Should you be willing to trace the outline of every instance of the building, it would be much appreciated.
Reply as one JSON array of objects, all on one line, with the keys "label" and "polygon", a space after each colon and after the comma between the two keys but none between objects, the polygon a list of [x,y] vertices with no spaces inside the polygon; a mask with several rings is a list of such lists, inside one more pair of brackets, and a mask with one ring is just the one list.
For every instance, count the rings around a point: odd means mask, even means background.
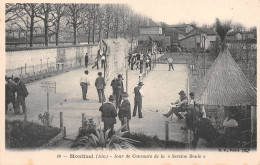
[{"label": "building", "polygon": [[163,32],[161,23],[156,23],[149,19],[146,25],[139,28],[140,34],[136,39],[138,41],[138,45],[140,45],[145,42],[150,41],[152,42],[152,51],[156,51],[158,47],[165,48],[170,47],[170,36],[166,36]]},{"label": "building", "polygon": [[217,35],[215,31],[211,29],[205,28],[194,28],[194,29],[190,31],[190,32],[186,34],[186,37],[180,40],[180,44],[181,48],[185,50],[186,49],[190,49],[203,48],[208,49],[212,43],[213,44],[216,41]]}]

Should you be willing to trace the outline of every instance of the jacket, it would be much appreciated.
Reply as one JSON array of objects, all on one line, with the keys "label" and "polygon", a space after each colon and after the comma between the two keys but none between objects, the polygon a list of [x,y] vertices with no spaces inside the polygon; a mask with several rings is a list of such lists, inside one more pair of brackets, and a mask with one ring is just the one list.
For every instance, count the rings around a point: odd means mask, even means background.
[{"label": "jacket", "polygon": [[119,108],[118,117],[121,118],[127,117],[128,120],[132,119],[131,118],[131,108],[129,100],[127,99],[128,100],[124,100],[121,104]]},{"label": "jacket", "polygon": [[141,88],[138,86],[134,88],[135,97],[134,98],[135,101],[142,100],[142,97],[140,91]]},{"label": "jacket", "polygon": [[25,85],[21,80],[17,85],[16,88],[17,96],[20,96],[27,97],[28,95],[29,94]]},{"label": "jacket", "polygon": [[102,115],[101,113],[102,121],[104,121],[104,118],[112,119],[114,123],[116,123],[116,119],[115,119],[117,116],[117,112],[115,106],[114,107],[113,103],[107,102],[103,104],[99,109],[100,112],[101,110]]},{"label": "jacket", "polygon": [[95,85],[97,89],[104,89],[104,88],[106,85],[105,81],[103,77],[100,76],[96,78]]}]

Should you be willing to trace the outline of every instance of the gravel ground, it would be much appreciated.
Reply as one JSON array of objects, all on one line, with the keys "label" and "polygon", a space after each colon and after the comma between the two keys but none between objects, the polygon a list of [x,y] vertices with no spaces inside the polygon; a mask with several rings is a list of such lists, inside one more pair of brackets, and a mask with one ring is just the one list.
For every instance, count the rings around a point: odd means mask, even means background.
[{"label": "gravel ground", "polygon": [[[78,129],[81,125],[81,114],[86,112],[87,118],[93,118],[97,123],[100,122],[100,113],[98,110],[101,105],[98,101],[98,96],[94,84],[98,71],[89,69],[90,85],[87,97],[91,100],[87,101],[83,101],[81,97],[81,88],[79,85],[79,80],[85,69],[79,69],[59,75],[35,82],[27,84],[27,87],[30,94],[26,99],[26,103],[28,108],[28,120],[38,122],[38,114],[43,113],[46,109],[46,104],[47,100],[46,93],[41,88],[41,81],[55,81],[57,84],[57,93],[50,93],[50,112],[54,117],[52,125],[59,127],[59,113],[63,111],[64,119],[64,126],[66,126],[68,138],[76,138],[78,131]],[[149,73],[143,81],[145,85],[143,87],[145,95],[143,99],[143,114],[144,118],[140,119],[136,117],[130,121],[130,130],[136,132],[142,132],[148,135],[157,135],[159,139],[165,139],[165,121],[171,120],[164,117],[162,114],[168,111],[170,102],[175,101],[178,97],[178,92],[181,90],[187,91],[187,81],[188,69],[185,64],[175,64],[175,71],[168,71],[168,66],[164,64],[157,64],[153,71]],[[184,125],[184,121],[180,122],[175,122],[177,117],[173,117],[171,123],[169,127],[170,131],[170,140],[182,141],[183,142],[187,140],[187,132],[180,130],[180,127]],[[135,70],[133,71],[129,71],[129,99],[133,110],[134,105],[133,100],[134,95],[133,92],[133,88],[137,85],[139,72]],[[13,112],[9,111],[7,117],[8,120],[13,120],[17,119],[22,120],[23,116],[13,114]],[[112,89],[108,81],[105,93],[107,98],[112,93]],[[117,123],[115,126],[116,129],[120,128],[121,124],[117,117]]]}]

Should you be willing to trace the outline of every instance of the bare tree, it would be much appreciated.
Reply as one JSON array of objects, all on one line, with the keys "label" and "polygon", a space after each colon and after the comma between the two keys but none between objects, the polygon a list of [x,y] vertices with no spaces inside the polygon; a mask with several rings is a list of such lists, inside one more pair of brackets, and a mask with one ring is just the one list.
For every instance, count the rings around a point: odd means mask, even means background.
[{"label": "bare tree", "polygon": [[60,24],[61,18],[64,16],[65,6],[64,4],[54,4],[53,7],[55,12],[52,13],[52,15],[54,19],[55,34],[56,46],[60,45],[59,44],[59,40]]},{"label": "bare tree", "polygon": [[[24,26],[23,26],[18,23],[16,23],[20,28],[24,28],[25,25],[26,29],[26,33],[28,28],[29,28],[30,34],[30,47],[33,47],[34,31],[34,26],[37,21],[38,23],[38,20],[35,20],[36,14],[39,9],[39,4],[32,3],[28,4],[29,3],[24,3],[22,4],[18,4],[20,8],[21,8],[23,13],[19,15],[19,19],[24,23]],[[30,20],[29,22],[27,15],[28,17],[29,15]],[[27,38],[27,33],[26,36]]]},{"label": "bare tree", "polygon": [[52,16],[51,18],[51,13],[53,10],[52,4],[46,3],[42,4],[41,3],[39,9],[36,13],[36,17],[40,18],[44,23],[44,34],[45,46],[48,46],[49,44],[49,28],[54,25],[53,24],[51,25],[48,23],[53,23],[54,18]]},{"label": "bare tree", "polygon": [[5,3],[5,23],[16,20],[19,16],[20,12],[21,14],[21,9],[18,4],[11,3],[7,3],[6,5]]},{"label": "bare tree", "polygon": [[109,35],[111,31],[111,29],[113,22],[112,23],[113,17],[113,12],[112,14],[113,10],[113,5],[109,4],[108,4],[104,6],[105,12],[104,19],[104,23],[103,28],[106,34],[106,37],[108,40],[109,36]]},{"label": "bare tree", "polygon": [[69,18],[68,23],[70,23],[72,25],[73,29],[73,44],[76,45],[77,43],[77,32],[82,23],[81,18],[82,20],[81,14],[84,8],[84,5],[82,4],[78,4],[72,3],[74,4],[69,4],[68,7],[68,12],[70,19]]}]

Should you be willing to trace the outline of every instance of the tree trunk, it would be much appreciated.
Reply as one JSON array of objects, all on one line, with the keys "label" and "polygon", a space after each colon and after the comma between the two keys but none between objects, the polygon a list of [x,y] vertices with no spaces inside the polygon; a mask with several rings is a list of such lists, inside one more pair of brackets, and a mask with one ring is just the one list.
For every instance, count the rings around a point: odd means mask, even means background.
[{"label": "tree trunk", "polygon": [[56,35],[56,46],[60,45],[59,44],[59,31],[60,19],[58,19],[57,22]]},{"label": "tree trunk", "polygon": [[[31,16],[31,20],[30,31],[30,47],[33,47],[33,37],[34,23],[34,16]],[[34,11],[32,11],[32,15],[34,15]]]},{"label": "tree trunk", "polygon": [[[47,19],[45,19],[45,21],[44,21],[44,29],[45,29],[45,46],[48,46],[49,45],[49,36],[48,36],[48,16]],[[46,17],[45,17],[46,18]]]},{"label": "tree trunk", "polygon": [[93,21],[93,26],[92,33],[93,45],[95,42],[95,17]]},{"label": "tree trunk", "polygon": [[74,39],[73,44],[76,45],[77,43],[77,29],[75,21],[73,24],[73,37]]}]

